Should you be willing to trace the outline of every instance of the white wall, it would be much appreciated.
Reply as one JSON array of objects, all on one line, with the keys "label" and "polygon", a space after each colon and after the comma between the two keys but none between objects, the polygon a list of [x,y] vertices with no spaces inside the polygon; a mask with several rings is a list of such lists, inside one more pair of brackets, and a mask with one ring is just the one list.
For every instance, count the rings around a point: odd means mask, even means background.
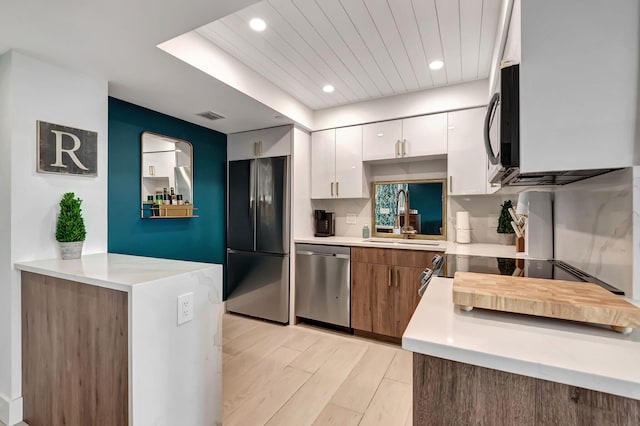
[{"label": "white wall", "polygon": [[481,106],[485,106],[488,102],[488,79],[444,87],[431,89],[400,95],[366,101],[315,111],[314,130],[318,130],[406,117]]},{"label": "white wall", "polygon": [[292,188],[293,192],[292,203],[292,217],[293,225],[292,232],[293,238],[300,238],[313,236],[314,231],[313,224],[313,215],[311,207],[310,195],[311,191],[311,139],[310,134],[294,126],[293,147]]},{"label": "white wall", "polygon": [[[10,400],[11,390],[11,337],[12,333],[11,324],[13,297],[12,287],[8,278],[11,276],[11,197],[5,197],[3,206],[0,210],[0,356],[0,420],[6,423],[9,418],[9,406],[7,401]],[[1,55],[0,60],[0,194],[11,194],[11,159],[10,155],[11,149],[11,94],[11,55]]]},{"label": "white wall", "polygon": [[313,220],[310,196],[311,190],[311,176],[310,171],[311,165],[310,134],[294,126],[293,133],[293,138],[291,176],[291,188],[292,192],[291,203],[291,218],[292,222],[290,244],[290,299],[289,320],[290,324],[295,324],[295,258],[295,239],[313,236],[314,231],[313,224]]},{"label": "white wall", "polygon": [[[68,70],[52,66],[18,53],[11,51],[3,55],[2,63],[10,62],[10,121],[1,126],[3,136],[10,134],[8,138],[2,137],[3,151],[10,151],[11,166],[0,173],[10,172],[10,190],[2,193],[10,195],[10,257],[1,251],[3,265],[0,269],[0,301],[11,300],[10,321],[0,321],[0,393],[19,406],[21,393],[20,292],[20,274],[11,268],[14,262],[59,257],[54,233],[59,201],[63,193],[71,191],[81,198],[87,234],[83,253],[105,252],[107,248],[107,147],[108,101],[107,82],[93,79]],[[98,177],[77,177],[36,173],[36,119],[98,132]],[[0,226],[6,226],[7,216],[0,212]],[[0,417],[1,421],[9,423],[9,419]],[[10,378],[4,375],[10,369]],[[2,247],[6,245],[4,233]],[[4,403],[0,397],[0,408]],[[11,414],[14,421],[15,409]]]},{"label": "white wall", "polygon": [[[556,190],[554,196],[554,223],[555,257],[589,273],[632,295],[633,265],[633,208],[632,169],[628,168],[565,186]],[[638,298],[640,294],[634,292],[634,297]]]}]

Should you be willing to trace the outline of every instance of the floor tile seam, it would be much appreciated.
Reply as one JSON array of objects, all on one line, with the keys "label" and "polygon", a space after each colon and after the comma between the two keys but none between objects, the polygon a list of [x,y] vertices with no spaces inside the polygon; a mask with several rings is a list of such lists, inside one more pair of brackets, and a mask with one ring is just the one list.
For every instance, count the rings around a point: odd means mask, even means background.
[{"label": "floor tile seam", "polygon": [[276,411],[264,424],[265,425],[269,423],[289,402],[298,392],[313,376],[314,375],[303,370],[298,369],[296,370],[301,371],[305,373],[308,373],[309,375],[300,385],[280,407]]}]

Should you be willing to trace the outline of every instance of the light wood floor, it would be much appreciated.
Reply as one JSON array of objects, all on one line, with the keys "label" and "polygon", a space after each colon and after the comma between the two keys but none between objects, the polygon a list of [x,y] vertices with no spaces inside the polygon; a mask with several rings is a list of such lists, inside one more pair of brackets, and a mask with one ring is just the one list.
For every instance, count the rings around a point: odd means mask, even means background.
[{"label": "light wood floor", "polygon": [[224,425],[293,425],[297,426],[310,425],[412,425],[412,353],[393,345],[389,345],[309,326],[280,326],[235,315],[225,315],[223,321],[223,381]]}]

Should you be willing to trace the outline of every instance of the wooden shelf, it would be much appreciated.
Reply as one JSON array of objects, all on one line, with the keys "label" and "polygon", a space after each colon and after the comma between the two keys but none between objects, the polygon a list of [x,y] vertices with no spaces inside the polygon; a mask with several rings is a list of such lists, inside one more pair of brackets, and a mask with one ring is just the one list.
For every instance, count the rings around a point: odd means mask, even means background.
[{"label": "wooden shelf", "polygon": [[200,216],[196,215],[191,215],[193,216],[154,216],[142,217],[142,219],[184,219],[197,218]]},{"label": "wooden shelf", "polygon": [[[163,205],[158,209],[148,207],[139,209],[143,213],[141,216],[142,219],[179,219],[199,217],[198,215],[193,215],[192,212],[199,209],[191,206],[193,205]],[[192,214],[175,214],[176,213],[182,213],[186,211]],[[148,216],[144,216],[144,212],[150,213]],[[153,212],[160,213],[159,215],[153,215]],[[173,214],[169,214],[172,210],[174,214]]]}]

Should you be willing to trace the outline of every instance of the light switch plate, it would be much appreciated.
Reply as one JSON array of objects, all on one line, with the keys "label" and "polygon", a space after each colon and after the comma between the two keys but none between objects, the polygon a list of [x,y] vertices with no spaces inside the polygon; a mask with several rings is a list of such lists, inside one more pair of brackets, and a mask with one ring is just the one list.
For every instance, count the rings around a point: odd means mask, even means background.
[{"label": "light switch plate", "polygon": [[346,223],[349,224],[356,224],[357,222],[357,214],[353,213],[347,213],[346,216]]},{"label": "light switch plate", "polygon": [[194,316],[194,297],[193,292],[178,296],[177,301],[177,321],[178,325],[188,322],[193,320]]}]

